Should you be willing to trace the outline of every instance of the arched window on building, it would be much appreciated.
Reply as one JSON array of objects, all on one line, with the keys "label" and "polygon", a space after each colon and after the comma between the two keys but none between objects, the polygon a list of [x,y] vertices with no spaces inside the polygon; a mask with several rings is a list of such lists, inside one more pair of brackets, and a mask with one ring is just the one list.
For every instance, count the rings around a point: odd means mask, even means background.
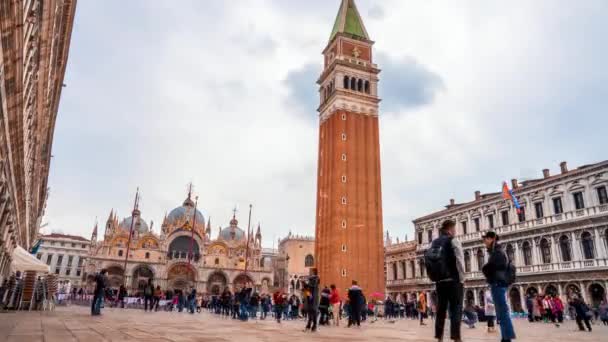
[{"label": "arched window on building", "polygon": [[399,262],[400,266],[402,270],[403,277],[404,279],[407,278],[406,271],[406,263],[404,262]]},{"label": "arched window on building", "polygon": [[121,257],[123,256],[123,250],[119,250],[118,252],[118,256]]},{"label": "arched window on building", "polygon": [[215,258],[214,263],[214,265],[219,265],[219,258]]},{"label": "arched window on building", "polygon": [[150,258],[150,253],[148,252],[145,253],[145,258],[148,259]]},{"label": "arched window on building", "polygon": [[542,262],[546,264],[551,262],[551,248],[547,239],[543,238],[540,242],[540,246],[541,252]]},{"label": "arched window on building", "polygon": [[515,251],[513,245],[514,244],[508,244],[506,249],[506,253],[509,261],[514,264],[515,262]]},{"label": "arched window on building", "polygon": [[581,240],[583,252],[583,255],[585,259],[594,259],[594,249],[593,238],[589,232],[584,232],[581,236]]},{"label": "arched window on building", "polygon": [[410,266],[412,278],[416,278],[417,276],[416,277],[415,267],[415,263],[412,259],[410,262]]},{"label": "arched window on building", "polygon": [[530,243],[531,242],[525,241],[522,246],[524,262],[524,265],[528,266],[532,264],[532,251]]},{"label": "arched window on building", "polygon": [[397,264],[395,263],[392,264],[393,272],[393,279],[398,279]]},{"label": "arched window on building", "polygon": [[365,81],[364,88],[364,90],[366,94],[370,94],[370,83],[369,81]]},{"label": "arched window on building", "polygon": [[355,90],[357,89],[356,86],[356,80],[354,77],[350,79],[350,88],[351,90]]},{"label": "arched window on building", "polygon": [[362,79],[358,79],[357,85],[357,89],[359,92],[363,92],[363,81]]},{"label": "arched window on building", "polygon": [[471,263],[470,254],[468,250],[464,252],[464,258],[465,268],[465,272],[470,272],[471,270]]},{"label": "arched window on building", "polygon": [[349,89],[350,81],[349,76],[344,76],[343,83],[343,88],[348,89]]},{"label": "arched window on building", "polygon": [[484,258],[484,254],[482,249],[478,249],[477,254],[477,262],[478,270],[480,270],[482,269],[485,262]]},{"label": "arched window on building", "polygon": [[564,235],[560,237],[559,242],[560,250],[563,263],[564,262],[568,262],[572,260],[571,248],[570,239],[565,235]]},{"label": "arched window on building", "polygon": [[314,257],[312,255],[308,254],[305,258],[305,267],[313,267],[314,265]]}]

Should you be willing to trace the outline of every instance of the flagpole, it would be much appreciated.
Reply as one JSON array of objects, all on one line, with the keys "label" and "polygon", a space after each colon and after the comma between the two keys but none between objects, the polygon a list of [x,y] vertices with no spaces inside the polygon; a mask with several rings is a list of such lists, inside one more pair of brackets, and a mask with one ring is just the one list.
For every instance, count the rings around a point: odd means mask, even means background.
[{"label": "flagpole", "polygon": [[131,218],[131,222],[127,244],[127,249],[124,263],[123,272],[123,284],[126,288],[126,281],[127,273],[126,275],[127,265],[128,259],[130,251],[130,246],[131,240],[133,233],[133,228],[135,220],[134,214],[137,209],[138,209],[139,195],[139,187],[137,187],[136,195],[135,198],[134,202],[134,206]]},{"label": "flagpole", "polygon": [[196,214],[197,208],[198,196],[196,196],[195,199],[194,212],[193,216],[193,220],[191,236],[191,241],[188,256],[188,263],[190,266],[191,261],[194,257],[193,253],[194,236],[194,232],[196,221]]},{"label": "flagpole", "polygon": [[247,272],[248,267],[249,253],[250,235],[251,218],[252,208],[252,204],[250,204],[249,207],[248,230],[247,228],[247,242],[245,260],[245,272]]}]

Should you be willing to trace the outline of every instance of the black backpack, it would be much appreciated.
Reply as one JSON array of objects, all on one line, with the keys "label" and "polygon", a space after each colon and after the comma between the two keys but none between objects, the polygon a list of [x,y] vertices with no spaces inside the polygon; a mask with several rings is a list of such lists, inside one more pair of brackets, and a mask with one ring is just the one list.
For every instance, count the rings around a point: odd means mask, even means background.
[{"label": "black backpack", "polygon": [[452,276],[448,259],[450,254],[454,254],[451,248],[451,237],[444,237],[442,236],[432,241],[430,248],[426,250],[424,255],[427,274],[431,281],[436,282],[451,278]]},{"label": "black backpack", "polygon": [[508,258],[508,262],[505,274],[505,281],[507,286],[509,286],[515,283],[516,279],[516,268]]}]

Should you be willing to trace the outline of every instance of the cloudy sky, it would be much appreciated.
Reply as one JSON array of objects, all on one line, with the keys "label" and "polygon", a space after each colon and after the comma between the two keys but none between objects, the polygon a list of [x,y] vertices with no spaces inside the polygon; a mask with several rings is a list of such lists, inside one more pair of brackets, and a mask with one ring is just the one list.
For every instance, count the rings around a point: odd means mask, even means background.
[{"label": "cloudy sky", "polygon": [[[56,231],[89,236],[97,216],[102,225],[113,207],[121,217],[129,216],[136,187],[140,186],[142,216],[158,230],[164,213],[183,203],[188,182],[194,183],[200,206],[210,216],[215,233],[219,225],[227,225],[233,207],[238,204],[241,226],[246,226],[248,203],[253,203],[253,222],[261,222],[266,246],[289,231],[311,235],[314,231],[318,130],[316,79],[321,69],[321,52],[327,42],[340,1],[314,0],[105,1],[81,0],[78,4],[65,83],[56,127],[45,232]],[[412,219],[442,208],[452,197],[459,201],[471,201],[475,190],[498,191],[503,180],[539,177],[544,167],[557,173],[559,161],[566,160],[571,167],[607,159],[608,99],[608,1],[446,1],[358,0],[358,7],[375,45],[375,57],[380,67],[382,183],[385,229],[398,236],[412,235]]]}]

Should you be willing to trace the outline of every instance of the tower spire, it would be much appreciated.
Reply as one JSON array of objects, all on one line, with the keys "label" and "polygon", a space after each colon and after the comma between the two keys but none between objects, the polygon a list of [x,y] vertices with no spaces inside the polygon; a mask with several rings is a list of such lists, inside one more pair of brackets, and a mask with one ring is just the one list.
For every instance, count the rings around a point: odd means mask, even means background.
[{"label": "tower spire", "polygon": [[354,0],[342,0],[329,40],[332,41],[337,34],[342,33],[352,38],[370,40],[367,32],[356,6]]}]

